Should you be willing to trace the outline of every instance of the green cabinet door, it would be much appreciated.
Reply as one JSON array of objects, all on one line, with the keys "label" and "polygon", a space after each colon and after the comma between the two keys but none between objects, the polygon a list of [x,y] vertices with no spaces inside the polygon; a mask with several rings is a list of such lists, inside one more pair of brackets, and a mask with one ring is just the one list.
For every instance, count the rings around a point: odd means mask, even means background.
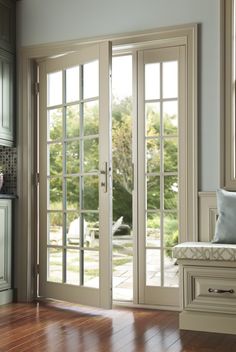
[{"label": "green cabinet door", "polygon": [[11,288],[11,244],[11,212],[12,200],[0,199],[0,303],[1,304],[3,294],[1,292],[7,290]]},{"label": "green cabinet door", "polygon": [[13,0],[0,0],[0,48],[14,53],[15,51],[15,1]]},{"label": "green cabinet door", "polygon": [[0,50],[0,144],[2,145],[9,146],[13,146],[14,134],[13,122],[14,110],[14,59],[13,55],[2,50]]}]

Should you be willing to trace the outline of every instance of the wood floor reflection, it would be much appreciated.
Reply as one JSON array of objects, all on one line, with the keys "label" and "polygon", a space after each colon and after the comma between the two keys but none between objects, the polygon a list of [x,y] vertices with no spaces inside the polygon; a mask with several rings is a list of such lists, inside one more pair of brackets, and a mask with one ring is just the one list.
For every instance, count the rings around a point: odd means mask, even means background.
[{"label": "wood floor reflection", "polygon": [[96,309],[58,302],[45,303],[41,302],[29,304],[11,304],[0,307],[0,352],[10,351],[15,352],[73,352],[77,351],[82,352],[160,352],[164,351],[175,352],[183,351],[200,352],[214,351],[225,352],[236,351],[236,336],[230,335],[184,331],[178,330],[178,312],[152,310],[120,308],[116,308],[112,310],[104,310]]}]

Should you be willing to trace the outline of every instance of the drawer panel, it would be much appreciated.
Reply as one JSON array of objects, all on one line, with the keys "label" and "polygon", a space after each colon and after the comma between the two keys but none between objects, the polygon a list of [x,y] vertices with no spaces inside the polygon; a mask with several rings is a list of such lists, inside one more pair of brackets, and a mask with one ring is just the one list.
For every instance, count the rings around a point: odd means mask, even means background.
[{"label": "drawer panel", "polygon": [[184,268],[184,309],[188,310],[192,310],[212,312],[218,312],[236,314],[236,270],[232,268],[194,267],[188,266]]}]

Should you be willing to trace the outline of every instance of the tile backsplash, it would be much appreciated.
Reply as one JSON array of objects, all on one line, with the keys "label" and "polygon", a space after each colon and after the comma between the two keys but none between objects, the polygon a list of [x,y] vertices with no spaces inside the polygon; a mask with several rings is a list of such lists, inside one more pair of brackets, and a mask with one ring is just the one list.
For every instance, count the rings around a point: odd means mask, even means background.
[{"label": "tile backsplash", "polygon": [[17,152],[16,148],[12,148],[1,146],[0,147],[0,168],[3,167],[4,175],[4,183],[0,193],[8,194],[12,194],[16,195],[17,189]]}]

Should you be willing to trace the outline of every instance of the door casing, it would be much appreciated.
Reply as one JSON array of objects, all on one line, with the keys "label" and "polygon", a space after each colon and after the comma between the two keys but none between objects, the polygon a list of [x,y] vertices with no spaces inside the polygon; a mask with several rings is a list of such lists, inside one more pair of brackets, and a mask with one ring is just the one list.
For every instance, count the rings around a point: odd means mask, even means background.
[{"label": "door casing", "polygon": [[[36,168],[34,160],[36,145],[35,131],[36,129],[36,119],[31,117],[36,115],[35,95],[32,89],[36,75],[36,64],[41,58],[64,54],[66,52],[72,52],[77,50],[81,47],[106,40],[110,40],[114,48],[127,48],[130,52],[130,49],[139,46],[139,48],[146,47],[153,41],[159,45],[173,43],[186,45],[188,61],[188,76],[189,96],[188,113],[191,117],[191,125],[189,128],[191,131],[192,148],[189,152],[189,170],[191,181],[188,187],[190,195],[189,204],[190,210],[188,226],[190,237],[188,240],[197,240],[197,177],[198,173],[197,166],[197,24],[190,25],[178,26],[142,32],[93,39],[89,40],[73,41],[46,45],[42,45],[21,49],[18,62],[18,114],[19,120],[17,132],[18,146],[18,164],[22,166],[18,171],[18,192],[19,198],[16,207],[16,217],[15,221],[18,232],[16,243],[15,278],[15,285],[17,288],[17,301],[30,301],[37,296],[36,281],[37,283],[37,238],[36,209],[37,199],[35,189],[35,178]],[[134,300],[134,306],[139,302],[137,296]]]}]

